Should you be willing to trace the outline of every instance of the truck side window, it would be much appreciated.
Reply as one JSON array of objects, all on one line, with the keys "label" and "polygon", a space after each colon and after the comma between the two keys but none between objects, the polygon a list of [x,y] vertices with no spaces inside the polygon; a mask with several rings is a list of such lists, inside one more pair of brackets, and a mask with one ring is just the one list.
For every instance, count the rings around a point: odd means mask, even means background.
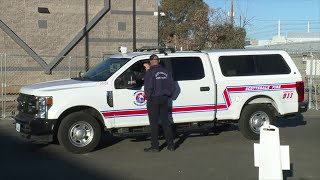
[{"label": "truck side window", "polygon": [[223,56],[219,57],[219,62],[222,73],[225,76],[244,76],[265,75],[288,74],[292,71],[291,70],[283,58],[280,54],[267,54],[265,55],[249,55],[227,56]]},{"label": "truck side window", "polygon": [[263,75],[282,74],[287,74],[291,73],[291,70],[281,55],[277,54],[272,54],[270,55],[256,55],[255,58],[256,63],[259,75]]},{"label": "truck side window", "polygon": [[201,79],[205,77],[204,70],[203,66],[202,61],[199,57],[178,57],[176,58],[171,58],[171,64],[172,74],[175,81],[193,80],[197,80]]},{"label": "truck side window", "polygon": [[143,86],[144,82],[144,78],[145,70],[143,66],[143,63],[146,61],[138,61],[132,65],[119,76],[116,78],[115,83],[114,85],[116,89],[121,89],[136,88],[140,88]]},{"label": "truck side window", "polygon": [[221,70],[224,76],[247,76],[254,75],[255,73],[254,61],[253,56],[221,56],[219,59]]}]

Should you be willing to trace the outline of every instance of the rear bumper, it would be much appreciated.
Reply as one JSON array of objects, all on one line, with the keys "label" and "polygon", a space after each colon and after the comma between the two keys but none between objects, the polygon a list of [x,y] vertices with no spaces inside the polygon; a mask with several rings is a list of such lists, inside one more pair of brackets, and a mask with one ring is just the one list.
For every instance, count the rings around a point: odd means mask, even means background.
[{"label": "rear bumper", "polygon": [[298,106],[298,111],[299,113],[303,113],[307,111],[308,109],[308,102],[300,102]]},{"label": "rear bumper", "polygon": [[50,142],[53,140],[53,136],[55,127],[57,120],[47,119],[34,118],[34,116],[28,114],[22,113],[18,113],[14,118],[16,122],[20,125],[20,131],[19,131],[25,138],[37,141],[43,141]]}]

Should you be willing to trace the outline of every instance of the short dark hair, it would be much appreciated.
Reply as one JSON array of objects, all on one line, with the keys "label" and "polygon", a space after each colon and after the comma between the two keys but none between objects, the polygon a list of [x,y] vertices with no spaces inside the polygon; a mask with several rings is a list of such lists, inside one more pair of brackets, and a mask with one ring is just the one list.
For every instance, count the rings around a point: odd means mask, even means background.
[{"label": "short dark hair", "polygon": [[159,60],[158,56],[156,54],[152,54],[150,57],[150,60]]}]

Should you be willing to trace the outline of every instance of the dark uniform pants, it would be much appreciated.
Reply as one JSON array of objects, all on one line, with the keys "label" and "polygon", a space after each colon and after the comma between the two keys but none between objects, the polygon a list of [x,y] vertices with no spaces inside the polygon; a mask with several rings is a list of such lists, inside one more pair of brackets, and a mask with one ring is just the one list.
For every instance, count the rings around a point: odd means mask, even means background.
[{"label": "dark uniform pants", "polygon": [[162,124],[162,128],[164,132],[165,138],[168,145],[169,146],[173,146],[173,134],[171,126],[171,122],[169,121],[168,114],[168,97],[164,96],[160,96],[158,97],[153,97],[147,101],[147,107],[150,125],[151,127],[151,147],[156,148],[160,147],[159,146],[158,137],[159,131],[158,120],[160,119]]}]

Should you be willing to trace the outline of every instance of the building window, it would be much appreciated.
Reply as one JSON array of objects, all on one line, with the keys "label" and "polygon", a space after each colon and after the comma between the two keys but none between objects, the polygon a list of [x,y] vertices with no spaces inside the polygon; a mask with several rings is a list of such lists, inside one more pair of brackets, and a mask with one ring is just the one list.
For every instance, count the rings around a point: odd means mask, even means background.
[{"label": "building window", "polygon": [[49,8],[43,7],[38,7],[38,12],[41,13],[45,13],[49,14],[50,13],[48,9]]},{"label": "building window", "polygon": [[47,20],[38,20],[38,27],[41,29],[47,29]]},{"label": "building window", "polygon": [[124,22],[118,22],[118,31],[126,31],[126,23]]}]

